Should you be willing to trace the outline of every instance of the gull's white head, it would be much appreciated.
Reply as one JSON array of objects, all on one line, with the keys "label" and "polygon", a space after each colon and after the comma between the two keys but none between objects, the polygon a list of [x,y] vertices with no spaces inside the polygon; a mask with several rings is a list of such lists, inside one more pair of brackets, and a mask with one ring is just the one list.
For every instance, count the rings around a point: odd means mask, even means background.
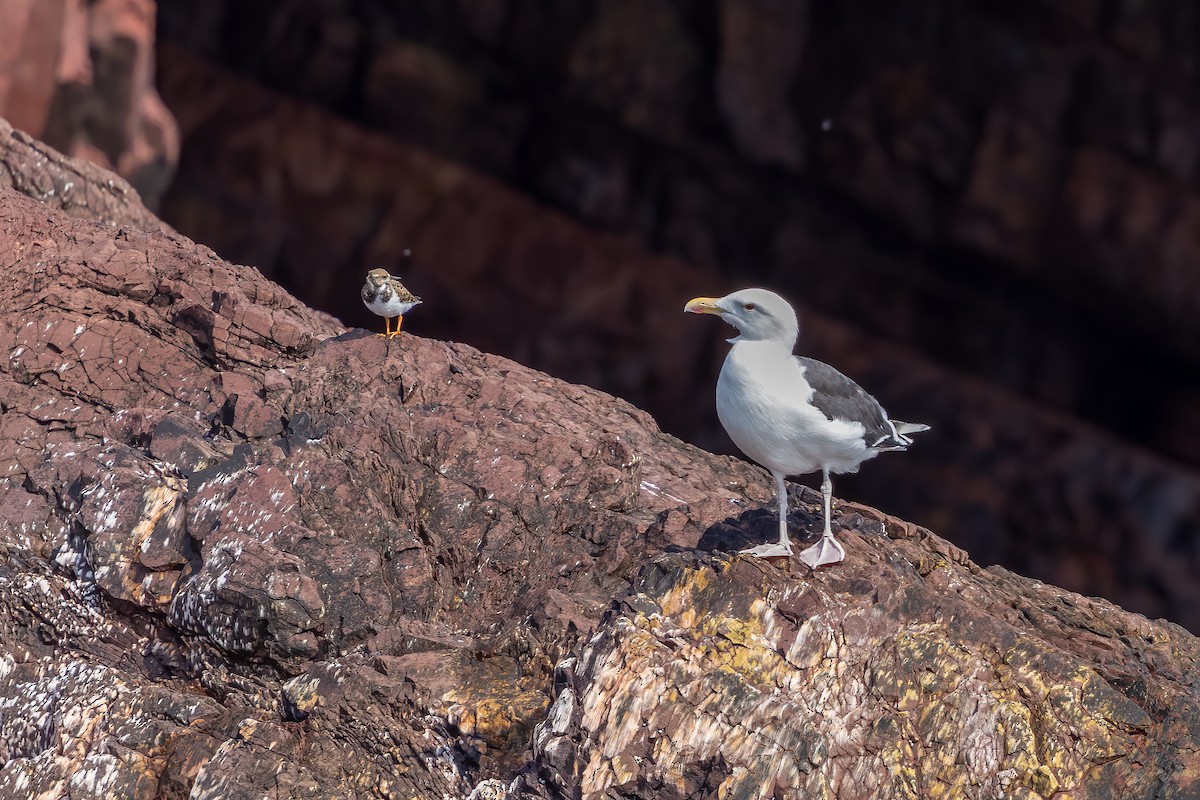
[{"label": "gull's white head", "polygon": [[780,343],[790,349],[795,343],[799,330],[797,317],[791,305],[779,295],[766,289],[752,288],[738,291],[719,298],[700,297],[687,302],[685,312],[717,315],[740,331],[740,335],[728,341],[771,341]]}]

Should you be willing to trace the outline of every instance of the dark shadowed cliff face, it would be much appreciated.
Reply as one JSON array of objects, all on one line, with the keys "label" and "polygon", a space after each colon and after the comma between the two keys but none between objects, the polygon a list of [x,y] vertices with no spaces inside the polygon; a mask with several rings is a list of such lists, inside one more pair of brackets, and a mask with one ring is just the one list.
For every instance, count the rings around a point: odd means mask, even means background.
[{"label": "dark shadowed cliff face", "polygon": [[[679,442],[631,404],[464,345],[408,335],[390,342],[309,309],[251,268],[232,265],[154,220],[127,187],[0,127],[0,160],[14,185],[0,191],[0,420],[0,796],[232,800],[303,798],[844,798],[1188,798],[1200,791],[1200,646],[1183,630],[995,568],[982,569],[930,531],[851,502],[838,503],[834,521],[849,554],[845,564],[819,572],[740,557],[734,551],[772,534],[768,479],[758,468]],[[68,179],[92,183],[61,209],[39,202],[30,190]],[[812,491],[793,486],[793,529],[815,531],[820,524]]]},{"label": "dark shadowed cliff face", "polygon": [[186,137],[180,175],[164,206],[169,222],[233,260],[256,265],[300,298],[354,324],[374,324],[355,294],[368,267],[396,267],[409,246],[418,254],[404,278],[429,302],[411,319],[412,331],[466,342],[621,396],[650,411],[666,430],[714,450],[730,449],[713,413],[712,387],[723,349],[716,326],[676,318],[688,297],[765,284],[796,300],[803,321],[801,349],[859,378],[894,414],[933,423],[934,432],[903,458],[878,459],[838,489],[944,532],[976,557],[1200,628],[1193,591],[1200,520],[1200,322],[1197,230],[1200,106],[1195,102],[1197,25],[1188,3],[820,3],[747,0],[689,3],[671,0],[349,3],[190,3],[160,2],[159,84]]}]

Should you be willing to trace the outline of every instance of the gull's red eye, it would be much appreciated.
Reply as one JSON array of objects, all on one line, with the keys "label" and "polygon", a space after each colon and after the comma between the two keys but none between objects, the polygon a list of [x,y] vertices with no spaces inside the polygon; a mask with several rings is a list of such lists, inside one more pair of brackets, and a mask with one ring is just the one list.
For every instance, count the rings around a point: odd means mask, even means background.
[{"label": "gull's red eye", "polygon": [[747,303],[743,305],[745,311],[754,311],[757,306],[753,303]]}]

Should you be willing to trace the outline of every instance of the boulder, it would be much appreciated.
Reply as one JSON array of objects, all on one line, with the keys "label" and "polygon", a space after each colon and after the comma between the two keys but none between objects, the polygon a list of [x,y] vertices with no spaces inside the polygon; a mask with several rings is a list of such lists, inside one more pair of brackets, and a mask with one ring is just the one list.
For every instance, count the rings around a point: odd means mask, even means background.
[{"label": "boulder", "polygon": [[[769,480],[759,468],[679,442],[630,404],[464,345],[405,335],[390,341],[310,310],[251,268],[231,264],[150,219],[131,190],[115,205],[54,207],[11,188],[0,188],[0,249],[8,275],[0,294],[0,796],[184,798],[999,797],[1190,797],[1200,790],[1198,641],[1181,629],[994,568],[984,569],[930,531],[853,503],[839,502],[834,521],[850,555],[844,564],[815,572],[735,555],[773,530]],[[83,168],[56,155],[29,166],[28,181],[51,184],[64,169],[92,181]],[[793,486],[795,531],[819,528],[814,493]],[[86,196],[111,198],[107,177]]]}]

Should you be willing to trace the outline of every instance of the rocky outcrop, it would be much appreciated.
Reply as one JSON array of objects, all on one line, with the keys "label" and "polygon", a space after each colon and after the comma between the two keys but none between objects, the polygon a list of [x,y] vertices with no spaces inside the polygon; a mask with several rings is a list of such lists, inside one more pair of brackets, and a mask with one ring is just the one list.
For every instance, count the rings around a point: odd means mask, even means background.
[{"label": "rocky outcrop", "polygon": [[152,206],[156,204],[168,187],[179,155],[179,133],[173,117],[163,104],[154,86],[155,0],[0,0],[0,110],[0,115],[16,127],[43,140],[62,151],[114,170],[130,182]]},{"label": "rocky outcrop", "polygon": [[1200,760],[1190,744],[1181,760],[1178,742],[1193,740],[1200,715],[1195,688],[1196,639],[1116,609],[997,569],[981,570],[946,542],[866,510],[842,516],[857,552],[845,569],[806,574],[743,558],[690,552],[662,556],[639,571],[632,588],[575,657],[560,664],[558,695],[535,740],[535,773],[551,790],[527,779],[532,795],[541,797],[744,798],[1144,798],[1193,796],[1200,788]]},{"label": "rocky outcrop", "polygon": [[351,332],[302,306],[250,269],[233,267],[175,234],[73,220],[6,189],[0,238],[12,278],[0,291],[4,450],[0,482],[0,528],[6,587],[0,597],[5,649],[2,791],[136,797],[363,796],[464,796],[481,771],[513,771],[547,705],[551,666],[626,585],[628,570],[672,542],[700,536],[696,521],[654,533],[659,517],[685,499],[715,518],[746,499],[738,480],[761,502],[766,491],[744,465],[721,475],[732,486],[713,492],[717,456],[696,470],[695,450],[657,432],[647,415],[598,392],[577,388],[469,348],[407,337],[397,343]]},{"label": "rocky outcrop", "polygon": [[170,231],[166,225],[145,207],[138,192],[122,178],[87,161],[69,158],[16,128],[0,117],[0,187],[10,188],[73,217],[92,220],[111,227],[134,228],[145,231]]},{"label": "rocky outcrop", "polygon": [[[853,503],[838,503],[835,522],[850,554],[845,565],[816,572],[737,557],[734,551],[772,530],[769,483],[757,467],[695,448],[661,432],[647,414],[622,401],[463,345],[406,335],[391,342],[308,309],[251,268],[234,266],[168,229],[78,219],[7,188],[0,189],[0,250],[9,278],[0,288],[0,796],[157,798],[544,797],[997,797],[1190,797],[1200,778],[1197,640],[1182,630],[992,568],[984,570],[931,532]],[[795,529],[819,526],[813,493],[795,488]]]}]

